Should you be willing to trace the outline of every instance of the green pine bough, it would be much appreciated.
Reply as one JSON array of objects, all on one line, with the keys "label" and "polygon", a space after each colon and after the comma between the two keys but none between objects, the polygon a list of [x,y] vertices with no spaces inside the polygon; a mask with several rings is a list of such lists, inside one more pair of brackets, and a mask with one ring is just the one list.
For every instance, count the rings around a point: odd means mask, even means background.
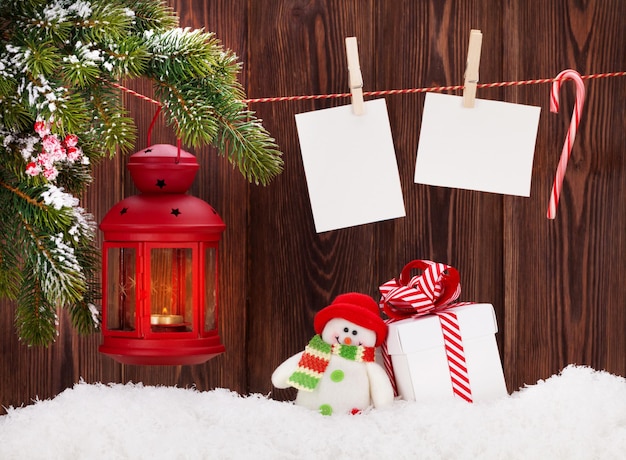
[{"label": "green pine bough", "polygon": [[94,243],[96,226],[92,216],[79,206],[78,198],[92,180],[92,167],[98,159],[132,151],[137,129],[123,106],[119,90],[112,84],[139,77],[152,81],[166,120],[183,144],[193,146],[212,145],[236,167],[249,182],[265,185],[283,170],[281,154],[274,140],[243,101],[246,94],[237,79],[240,63],[232,52],[223,48],[213,33],[180,28],[172,10],[158,0],[0,0],[0,297],[16,301],[16,333],[27,345],[49,345],[57,336],[58,308],[68,308],[73,325],[81,333],[90,333],[99,327],[98,303],[100,296],[98,277],[100,257]]}]

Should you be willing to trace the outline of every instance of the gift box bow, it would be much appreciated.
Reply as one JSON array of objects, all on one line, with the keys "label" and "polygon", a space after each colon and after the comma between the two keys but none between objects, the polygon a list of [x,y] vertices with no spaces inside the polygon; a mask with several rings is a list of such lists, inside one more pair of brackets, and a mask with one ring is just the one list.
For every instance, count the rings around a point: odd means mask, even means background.
[{"label": "gift box bow", "polygon": [[[414,260],[404,267],[399,278],[392,279],[379,287],[381,295],[380,305],[385,314],[390,318],[397,320],[413,316],[421,316],[438,312],[452,307],[455,300],[459,297],[461,290],[459,273],[455,268],[448,265],[427,260]],[[411,272],[415,269],[423,270],[421,274],[411,277]]]},{"label": "gift box bow", "polygon": [[[388,281],[379,287],[381,294],[380,306],[389,318],[388,323],[411,317],[418,317],[430,314],[438,315],[440,321],[450,376],[453,394],[467,401],[472,402],[472,392],[466,363],[461,331],[456,313],[447,310],[454,307],[468,304],[472,302],[454,303],[459,296],[461,291],[459,274],[456,269],[448,265],[425,260],[414,260],[404,267],[399,278]],[[391,360],[385,342],[382,347],[382,354],[385,368],[389,376],[396,395],[398,394]],[[411,277],[411,272],[414,268],[424,270],[421,274]]]}]

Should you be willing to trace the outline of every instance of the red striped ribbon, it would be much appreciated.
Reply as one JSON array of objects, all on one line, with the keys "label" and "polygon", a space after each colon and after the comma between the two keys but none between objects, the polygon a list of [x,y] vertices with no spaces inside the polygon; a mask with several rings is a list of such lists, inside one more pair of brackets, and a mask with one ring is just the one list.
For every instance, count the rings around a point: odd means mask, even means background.
[{"label": "red striped ribbon", "polygon": [[[436,314],[440,322],[448,364],[453,393],[468,402],[472,402],[472,393],[466,363],[461,332],[457,316],[454,312],[446,311],[450,308],[462,305],[466,303],[453,303],[460,295],[460,278],[457,270],[450,266],[426,260],[415,260],[406,265],[402,271],[399,279],[388,281],[379,287],[381,294],[380,306],[389,318],[388,323],[410,317],[418,317],[430,314]],[[391,361],[385,342],[382,347],[383,363],[397,395],[397,389]],[[424,271],[419,275],[410,277],[412,269],[420,269]]]},{"label": "red striped ribbon", "polygon": [[436,314],[438,315],[443,333],[444,345],[447,357],[453,391],[454,394],[471,403],[472,401],[472,395],[465,357],[461,334],[457,316],[454,312],[441,312]]},{"label": "red striped ribbon", "polygon": [[[450,308],[450,304],[458,298],[461,293],[459,272],[454,268],[447,265],[426,260],[414,260],[406,265],[401,272],[399,279],[390,280],[379,287],[381,294],[381,307],[388,317],[397,319],[434,313],[439,310]],[[411,272],[415,269],[424,270],[421,274],[411,277]]]},{"label": "red striped ribbon", "polygon": [[[398,391],[397,386],[390,355],[388,351],[387,340],[384,340],[381,346],[381,353],[383,361],[383,366],[388,376],[392,386],[394,392],[394,396],[398,396]],[[388,324],[394,321],[389,319],[385,321]]]}]

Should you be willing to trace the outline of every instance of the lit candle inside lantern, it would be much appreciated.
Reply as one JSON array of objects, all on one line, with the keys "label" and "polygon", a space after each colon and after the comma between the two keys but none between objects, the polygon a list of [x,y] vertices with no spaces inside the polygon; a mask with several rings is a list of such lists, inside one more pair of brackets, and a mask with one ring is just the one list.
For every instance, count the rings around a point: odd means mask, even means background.
[{"label": "lit candle inside lantern", "polygon": [[174,315],[168,314],[168,309],[163,307],[162,314],[155,314],[151,315],[151,325],[174,325],[183,323],[183,315]]}]

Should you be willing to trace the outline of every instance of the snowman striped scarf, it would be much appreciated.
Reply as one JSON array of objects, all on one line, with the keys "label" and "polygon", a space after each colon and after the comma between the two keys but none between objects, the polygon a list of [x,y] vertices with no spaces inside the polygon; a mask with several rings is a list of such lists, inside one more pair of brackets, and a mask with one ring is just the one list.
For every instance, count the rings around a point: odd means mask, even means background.
[{"label": "snowman striped scarf", "polygon": [[330,344],[326,343],[319,334],[314,336],[306,347],[299,361],[296,369],[288,380],[289,384],[299,390],[308,391],[314,391],[329,365],[330,359],[333,354],[352,361],[363,362],[374,362],[375,358],[375,347],[355,346],[357,345]]}]

